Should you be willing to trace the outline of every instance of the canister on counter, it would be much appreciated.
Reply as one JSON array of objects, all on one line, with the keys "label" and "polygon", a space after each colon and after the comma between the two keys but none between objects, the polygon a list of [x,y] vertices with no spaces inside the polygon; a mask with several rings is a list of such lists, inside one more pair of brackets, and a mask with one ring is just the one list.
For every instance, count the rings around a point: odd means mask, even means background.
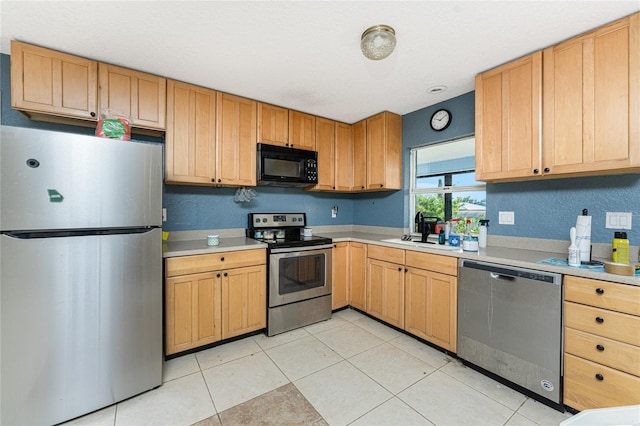
[{"label": "canister on counter", "polygon": [[618,263],[629,264],[629,241],[626,232],[614,232],[614,238],[612,242],[612,261]]}]

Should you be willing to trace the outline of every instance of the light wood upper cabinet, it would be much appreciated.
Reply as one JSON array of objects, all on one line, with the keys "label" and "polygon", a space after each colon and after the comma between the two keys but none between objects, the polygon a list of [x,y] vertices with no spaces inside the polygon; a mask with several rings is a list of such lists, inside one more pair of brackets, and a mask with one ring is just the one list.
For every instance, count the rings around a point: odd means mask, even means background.
[{"label": "light wood upper cabinet", "polygon": [[367,143],[366,156],[367,190],[382,190],[401,189],[402,183],[402,117],[387,111],[367,119],[366,136]]},{"label": "light wood upper cabinet", "polygon": [[316,148],[318,152],[318,183],[310,189],[316,190],[329,191],[335,190],[335,155],[336,133],[335,128],[336,124],[334,121],[318,117],[316,117]]},{"label": "light wood upper cabinet", "polygon": [[362,243],[354,242],[349,242],[349,302],[351,306],[365,311],[367,306],[366,289],[366,271],[367,245]]},{"label": "light wood upper cabinet", "polygon": [[100,112],[109,109],[128,115],[131,119],[134,127],[157,130],[166,130],[166,79],[161,77],[111,65],[99,63],[99,100]]},{"label": "light wood upper cabinet", "polygon": [[542,52],[537,52],[476,76],[475,89],[476,151],[475,155],[476,167],[476,180],[487,181],[506,179],[516,180],[541,174],[541,131],[542,117],[541,113],[542,91]]},{"label": "light wood upper cabinet", "polygon": [[293,148],[311,150],[316,150],[316,117],[312,115],[290,110],[289,113],[289,146]]},{"label": "light wood upper cabinet", "polygon": [[166,166],[165,179],[166,183],[182,183],[206,185],[211,185],[216,175],[216,91],[175,81],[169,80],[167,84],[167,118],[165,162]]},{"label": "light wood upper cabinet", "polygon": [[481,74],[476,77],[476,179],[483,181],[503,181],[637,172],[640,168],[640,12],[592,31]]},{"label": "light wood upper cabinet", "polygon": [[353,186],[354,163],[353,148],[353,130],[351,125],[343,123],[337,122],[335,126],[335,142],[334,185],[336,191],[345,192],[351,191]]},{"label": "light wood upper cabinet", "polygon": [[12,107],[21,111],[31,118],[33,114],[41,113],[54,116],[59,116],[97,121],[97,94],[98,66],[97,62],[83,58],[15,41],[11,41],[11,91]]},{"label": "light wood upper cabinet", "polygon": [[285,108],[258,102],[257,107],[258,119],[258,142],[282,146],[289,146],[289,110]]},{"label": "light wood upper cabinet", "polygon": [[338,243],[334,243],[332,253],[332,309],[337,309],[349,305],[349,281],[350,275],[349,270],[350,266],[349,253],[349,242],[340,242]]},{"label": "light wood upper cabinet", "polygon": [[219,92],[217,96],[217,122],[216,183],[221,185],[242,186],[256,186],[256,146],[257,142],[256,119],[257,102],[252,100],[224,93]]},{"label": "light wood upper cabinet", "polygon": [[640,166],[640,12],[544,50],[543,166],[553,175],[586,173],[591,174],[607,171],[637,170]]},{"label": "light wood upper cabinet", "polygon": [[363,120],[352,125],[353,133],[353,178],[352,191],[362,191],[366,189],[367,181],[367,120]]},{"label": "light wood upper cabinet", "polygon": [[225,339],[241,335],[253,331],[262,329],[266,327],[266,264],[257,266],[241,268],[222,271],[222,338]]}]

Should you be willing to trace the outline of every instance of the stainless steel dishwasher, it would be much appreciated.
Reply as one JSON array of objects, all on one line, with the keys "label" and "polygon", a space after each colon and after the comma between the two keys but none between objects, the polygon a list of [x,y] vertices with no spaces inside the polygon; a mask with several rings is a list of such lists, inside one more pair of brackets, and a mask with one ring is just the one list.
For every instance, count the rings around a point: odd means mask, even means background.
[{"label": "stainless steel dishwasher", "polygon": [[504,379],[536,399],[563,412],[561,386],[562,360],[562,276],[558,274],[469,260],[461,259],[459,265],[458,308],[458,327],[457,354],[466,363]]}]

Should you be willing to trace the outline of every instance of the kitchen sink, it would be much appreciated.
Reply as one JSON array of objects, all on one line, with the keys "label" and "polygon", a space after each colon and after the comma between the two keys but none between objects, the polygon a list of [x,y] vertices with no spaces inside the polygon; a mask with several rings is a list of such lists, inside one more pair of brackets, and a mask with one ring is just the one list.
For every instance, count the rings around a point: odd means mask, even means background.
[{"label": "kitchen sink", "polygon": [[447,245],[443,245],[430,243],[423,243],[419,241],[406,241],[399,238],[394,238],[390,239],[384,239],[380,241],[384,242],[398,244],[408,246],[438,250],[449,251],[460,251],[462,247],[456,247]]}]

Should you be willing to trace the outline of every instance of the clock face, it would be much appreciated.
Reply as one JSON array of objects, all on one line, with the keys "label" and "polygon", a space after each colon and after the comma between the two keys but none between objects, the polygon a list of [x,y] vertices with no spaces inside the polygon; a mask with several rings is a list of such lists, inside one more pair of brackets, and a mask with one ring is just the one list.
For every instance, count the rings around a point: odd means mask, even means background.
[{"label": "clock face", "polygon": [[440,131],[444,130],[450,125],[451,121],[451,113],[444,109],[437,110],[432,116],[430,124],[433,130]]}]

